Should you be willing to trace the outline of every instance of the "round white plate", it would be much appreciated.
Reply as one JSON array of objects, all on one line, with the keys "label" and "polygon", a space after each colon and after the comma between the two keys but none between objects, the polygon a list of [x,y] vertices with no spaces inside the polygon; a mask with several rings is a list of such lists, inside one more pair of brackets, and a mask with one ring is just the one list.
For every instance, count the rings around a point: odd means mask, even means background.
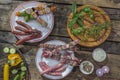
[{"label": "round white plate", "polygon": [[[53,28],[54,24],[54,17],[52,13],[51,13],[44,15],[38,17],[40,17],[45,21],[49,24],[48,25],[47,28],[41,26],[40,23],[39,24],[36,20],[32,20],[27,22],[26,23],[23,17],[19,17],[15,15],[17,13],[15,12],[21,11],[19,12],[23,11],[28,8],[35,7],[41,2],[32,1],[28,1],[30,2],[25,2],[19,5],[13,12],[11,16],[10,22],[11,28],[11,29],[16,31],[15,26],[21,26],[17,24],[16,21],[17,20],[24,22],[29,25],[33,28],[41,31],[42,33],[42,37],[33,39],[26,42],[37,42],[41,41],[47,37],[51,32]],[[17,38],[20,39],[24,38],[25,36],[16,35]]]},{"label": "round white plate", "polygon": [[[42,72],[42,70],[39,64],[39,62],[43,61],[47,63],[49,66],[53,66],[59,63],[59,61],[54,60],[46,58],[42,58],[42,56],[43,48],[39,48],[36,55],[35,62],[36,60],[36,65],[39,71]],[[61,79],[68,75],[72,70],[73,68],[74,67],[66,64],[65,66],[67,66],[66,70],[63,72],[62,71],[62,76],[53,76],[46,74],[42,75],[45,77],[51,79],[56,79],[54,80],[59,79]],[[67,44],[62,41],[56,40],[52,40],[47,42],[45,42],[49,44],[62,45]],[[72,55],[74,58],[74,53]]]}]

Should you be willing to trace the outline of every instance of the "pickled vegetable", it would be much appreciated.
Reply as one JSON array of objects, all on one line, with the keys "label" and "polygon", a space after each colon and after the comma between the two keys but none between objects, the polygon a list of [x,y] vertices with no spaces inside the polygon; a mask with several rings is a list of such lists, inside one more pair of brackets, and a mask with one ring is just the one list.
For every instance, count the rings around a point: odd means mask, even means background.
[{"label": "pickled vegetable", "polygon": [[18,79],[20,75],[18,73],[14,78],[14,80],[18,80]]},{"label": "pickled vegetable", "polygon": [[20,62],[21,64],[22,60],[19,54],[9,54],[8,56],[8,60],[10,60],[10,65],[13,66],[17,66]]},{"label": "pickled vegetable", "polygon": [[10,53],[12,54],[16,53],[16,49],[12,48],[10,48]]},{"label": "pickled vegetable", "polygon": [[4,47],[3,52],[5,53],[9,53],[9,48],[8,47]]},{"label": "pickled vegetable", "polygon": [[4,66],[4,80],[9,80],[9,66],[7,62]]}]

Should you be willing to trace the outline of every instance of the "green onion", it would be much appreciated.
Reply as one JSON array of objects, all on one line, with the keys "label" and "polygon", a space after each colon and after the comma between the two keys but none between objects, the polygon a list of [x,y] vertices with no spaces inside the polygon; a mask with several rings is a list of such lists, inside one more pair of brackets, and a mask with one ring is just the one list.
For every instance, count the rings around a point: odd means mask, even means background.
[{"label": "green onion", "polygon": [[94,19],[94,13],[95,12],[91,11],[88,13],[90,18],[93,19]]},{"label": "green onion", "polygon": [[77,22],[80,26],[81,27],[83,27],[83,23],[82,20],[78,19]]},{"label": "green onion", "polygon": [[75,1],[72,5],[72,11],[73,15],[76,14],[76,10],[77,6]]},{"label": "green onion", "polygon": [[78,18],[76,18],[72,19],[68,24],[69,29],[70,28],[76,23]]}]

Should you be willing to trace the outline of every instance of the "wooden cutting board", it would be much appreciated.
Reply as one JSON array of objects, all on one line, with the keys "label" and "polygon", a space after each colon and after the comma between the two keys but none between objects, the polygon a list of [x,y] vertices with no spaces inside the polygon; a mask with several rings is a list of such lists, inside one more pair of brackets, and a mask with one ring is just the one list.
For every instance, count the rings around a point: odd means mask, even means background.
[{"label": "wooden cutting board", "polygon": [[[100,35],[95,39],[90,37],[88,37],[86,41],[83,41],[81,40],[83,36],[81,35],[76,35],[78,36],[73,35],[70,28],[68,26],[67,29],[68,33],[72,39],[73,40],[79,39],[80,40],[79,45],[87,47],[94,47],[99,45],[105,41],[108,37],[110,34],[111,30],[111,26],[107,27],[107,29],[104,29],[100,31]],[[94,13],[95,21],[95,22],[99,23],[103,23],[106,22],[110,23],[110,19],[106,12],[100,8],[96,6],[92,5],[83,5],[85,6],[81,6],[77,8],[77,12],[81,11],[83,9],[87,6],[89,6],[93,12],[97,12],[96,13],[95,15]],[[88,27],[91,28],[92,26],[91,27],[93,20],[92,22],[92,18],[91,20],[86,14],[84,17],[86,19],[83,20],[83,24]],[[67,25],[72,19],[72,15],[73,17],[72,13],[68,16],[68,20]],[[76,24],[72,26],[74,27],[74,28],[78,26]],[[98,13],[99,13],[101,14],[96,14]]]}]

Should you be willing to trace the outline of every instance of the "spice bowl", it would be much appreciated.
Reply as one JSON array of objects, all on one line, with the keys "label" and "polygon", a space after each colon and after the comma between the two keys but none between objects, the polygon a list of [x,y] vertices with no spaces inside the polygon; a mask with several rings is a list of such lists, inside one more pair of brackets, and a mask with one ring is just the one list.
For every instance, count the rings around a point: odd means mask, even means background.
[{"label": "spice bowl", "polygon": [[98,62],[103,62],[106,58],[107,56],[105,51],[101,48],[98,48],[94,49],[94,50],[92,54],[93,59]]},{"label": "spice bowl", "polygon": [[83,61],[79,66],[80,70],[82,73],[87,75],[92,74],[94,70],[94,66],[93,63],[92,63],[89,61]]}]

